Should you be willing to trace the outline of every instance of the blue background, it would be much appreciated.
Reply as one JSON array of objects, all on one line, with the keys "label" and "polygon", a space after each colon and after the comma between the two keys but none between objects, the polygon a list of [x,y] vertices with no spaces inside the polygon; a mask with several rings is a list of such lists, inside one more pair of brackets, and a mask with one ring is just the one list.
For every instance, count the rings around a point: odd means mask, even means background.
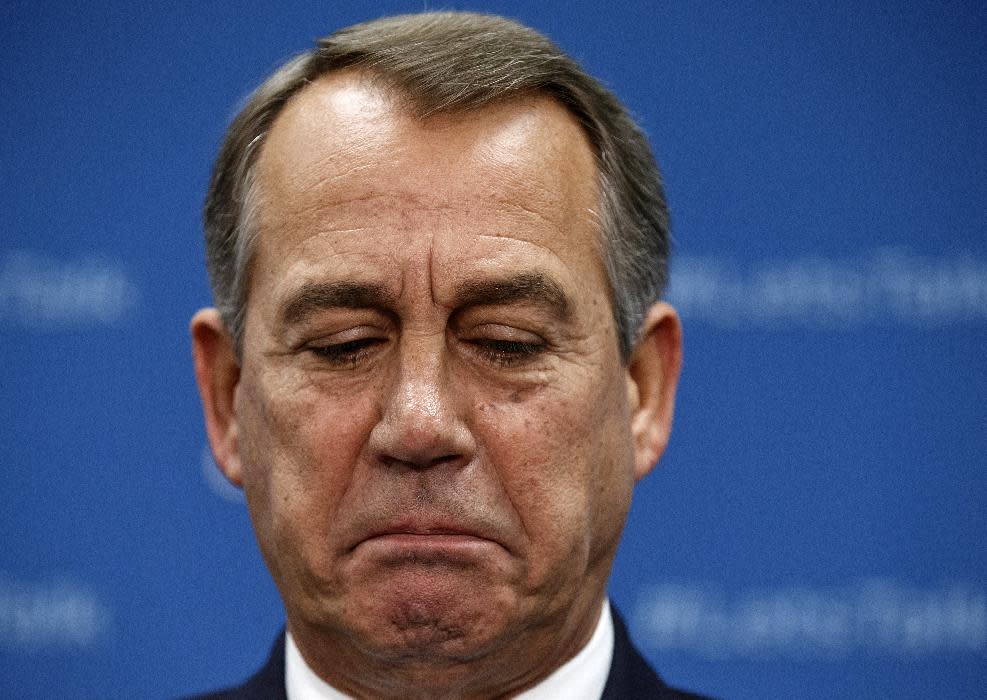
[{"label": "blue background", "polygon": [[[987,210],[987,7],[980,3],[593,3],[445,2],[440,8],[478,9],[511,15],[547,33],[622,97],[647,130],[666,178],[677,250],[671,297],[684,313],[686,359],[671,446],[657,471],[640,485],[610,590],[644,651],[670,682],[727,698],[979,697],[987,668],[987,419]],[[276,64],[337,27],[382,14],[430,8],[430,3],[5,3],[0,19],[0,697],[163,698],[237,681],[258,666],[282,621],[280,601],[256,550],[243,501],[213,477],[191,369],[187,324],[194,310],[210,303],[198,215],[214,153],[237,104]]]}]

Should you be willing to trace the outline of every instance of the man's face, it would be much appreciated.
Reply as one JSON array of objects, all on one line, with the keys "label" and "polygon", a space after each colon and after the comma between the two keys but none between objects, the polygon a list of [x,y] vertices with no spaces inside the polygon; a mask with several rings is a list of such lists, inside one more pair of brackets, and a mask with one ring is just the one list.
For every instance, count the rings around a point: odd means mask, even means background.
[{"label": "man's face", "polygon": [[419,122],[388,94],[350,72],[315,81],[291,102],[275,122],[259,160],[258,244],[253,258],[240,374],[232,397],[233,447],[223,466],[230,478],[243,485],[261,549],[285,600],[290,629],[299,639],[316,633],[395,664],[421,658],[464,661],[515,649],[515,655],[540,653],[547,640],[570,654],[592,631],[636,476],[630,422],[638,395],[619,354],[597,228],[599,205],[594,158],[579,125],[549,98],[530,98]]}]

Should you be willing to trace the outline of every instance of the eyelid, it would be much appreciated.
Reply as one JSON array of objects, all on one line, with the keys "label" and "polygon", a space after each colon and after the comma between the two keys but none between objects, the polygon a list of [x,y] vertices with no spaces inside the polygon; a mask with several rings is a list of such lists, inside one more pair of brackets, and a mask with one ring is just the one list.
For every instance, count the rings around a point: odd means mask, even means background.
[{"label": "eyelid", "polygon": [[504,370],[529,368],[550,349],[550,345],[542,335],[511,324],[490,322],[469,327],[460,333],[460,339],[469,349],[470,354]]},{"label": "eyelid", "polygon": [[467,338],[483,338],[521,343],[542,345],[546,342],[544,338],[538,334],[515,326],[499,323],[484,323],[472,327],[465,334]]},{"label": "eyelid", "polygon": [[382,343],[387,341],[390,337],[389,330],[372,324],[361,324],[348,327],[332,332],[313,332],[295,346],[295,352],[313,352],[319,354],[336,347],[342,351],[344,346],[353,345]]},{"label": "eyelid", "polygon": [[388,342],[390,337],[387,331],[370,325],[362,325],[345,329],[336,333],[321,337],[305,343],[299,350],[316,357],[323,366],[335,369],[354,369],[365,364]]},{"label": "eyelid", "polygon": [[321,336],[311,344],[343,344],[354,341],[387,336],[386,331],[381,328],[367,324],[361,324],[361,325],[350,327],[327,335]]}]

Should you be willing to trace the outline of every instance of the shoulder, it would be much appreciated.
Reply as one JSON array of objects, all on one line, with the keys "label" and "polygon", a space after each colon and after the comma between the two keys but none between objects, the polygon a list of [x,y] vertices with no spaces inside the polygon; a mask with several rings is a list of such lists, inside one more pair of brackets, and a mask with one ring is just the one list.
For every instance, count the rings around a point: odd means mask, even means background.
[{"label": "shoulder", "polygon": [[667,686],[634,646],[629,637],[625,623],[616,609],[612,607],[614,627],[614,650],[611,668],[601,700],[710,700],[706,697]]},{"label": "shoulder", "polygon": [[241,685],[218,691],[190,697],[185,700],[286,700],[285,679],[285,638],[283,630],[274,643],[266,663],[260,670]]}]

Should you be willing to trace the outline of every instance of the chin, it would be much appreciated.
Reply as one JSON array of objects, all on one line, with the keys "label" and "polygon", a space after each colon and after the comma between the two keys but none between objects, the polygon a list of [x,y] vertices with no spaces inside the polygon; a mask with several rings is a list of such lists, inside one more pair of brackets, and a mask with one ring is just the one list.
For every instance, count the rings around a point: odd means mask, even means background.
[{"label": "chin", "polygon": [[512,635],[512,611],[516,614],[515,595],[510,589],[490,582],[481,582],[470,576],[457,575],[453,572],[405,572],[405,575],[394,575],[362,590],[356,604],[346,606],[346,611],[352,611],[347,625],[378,655],[395,661],[421,659],[462,661],[481,656]]}]

